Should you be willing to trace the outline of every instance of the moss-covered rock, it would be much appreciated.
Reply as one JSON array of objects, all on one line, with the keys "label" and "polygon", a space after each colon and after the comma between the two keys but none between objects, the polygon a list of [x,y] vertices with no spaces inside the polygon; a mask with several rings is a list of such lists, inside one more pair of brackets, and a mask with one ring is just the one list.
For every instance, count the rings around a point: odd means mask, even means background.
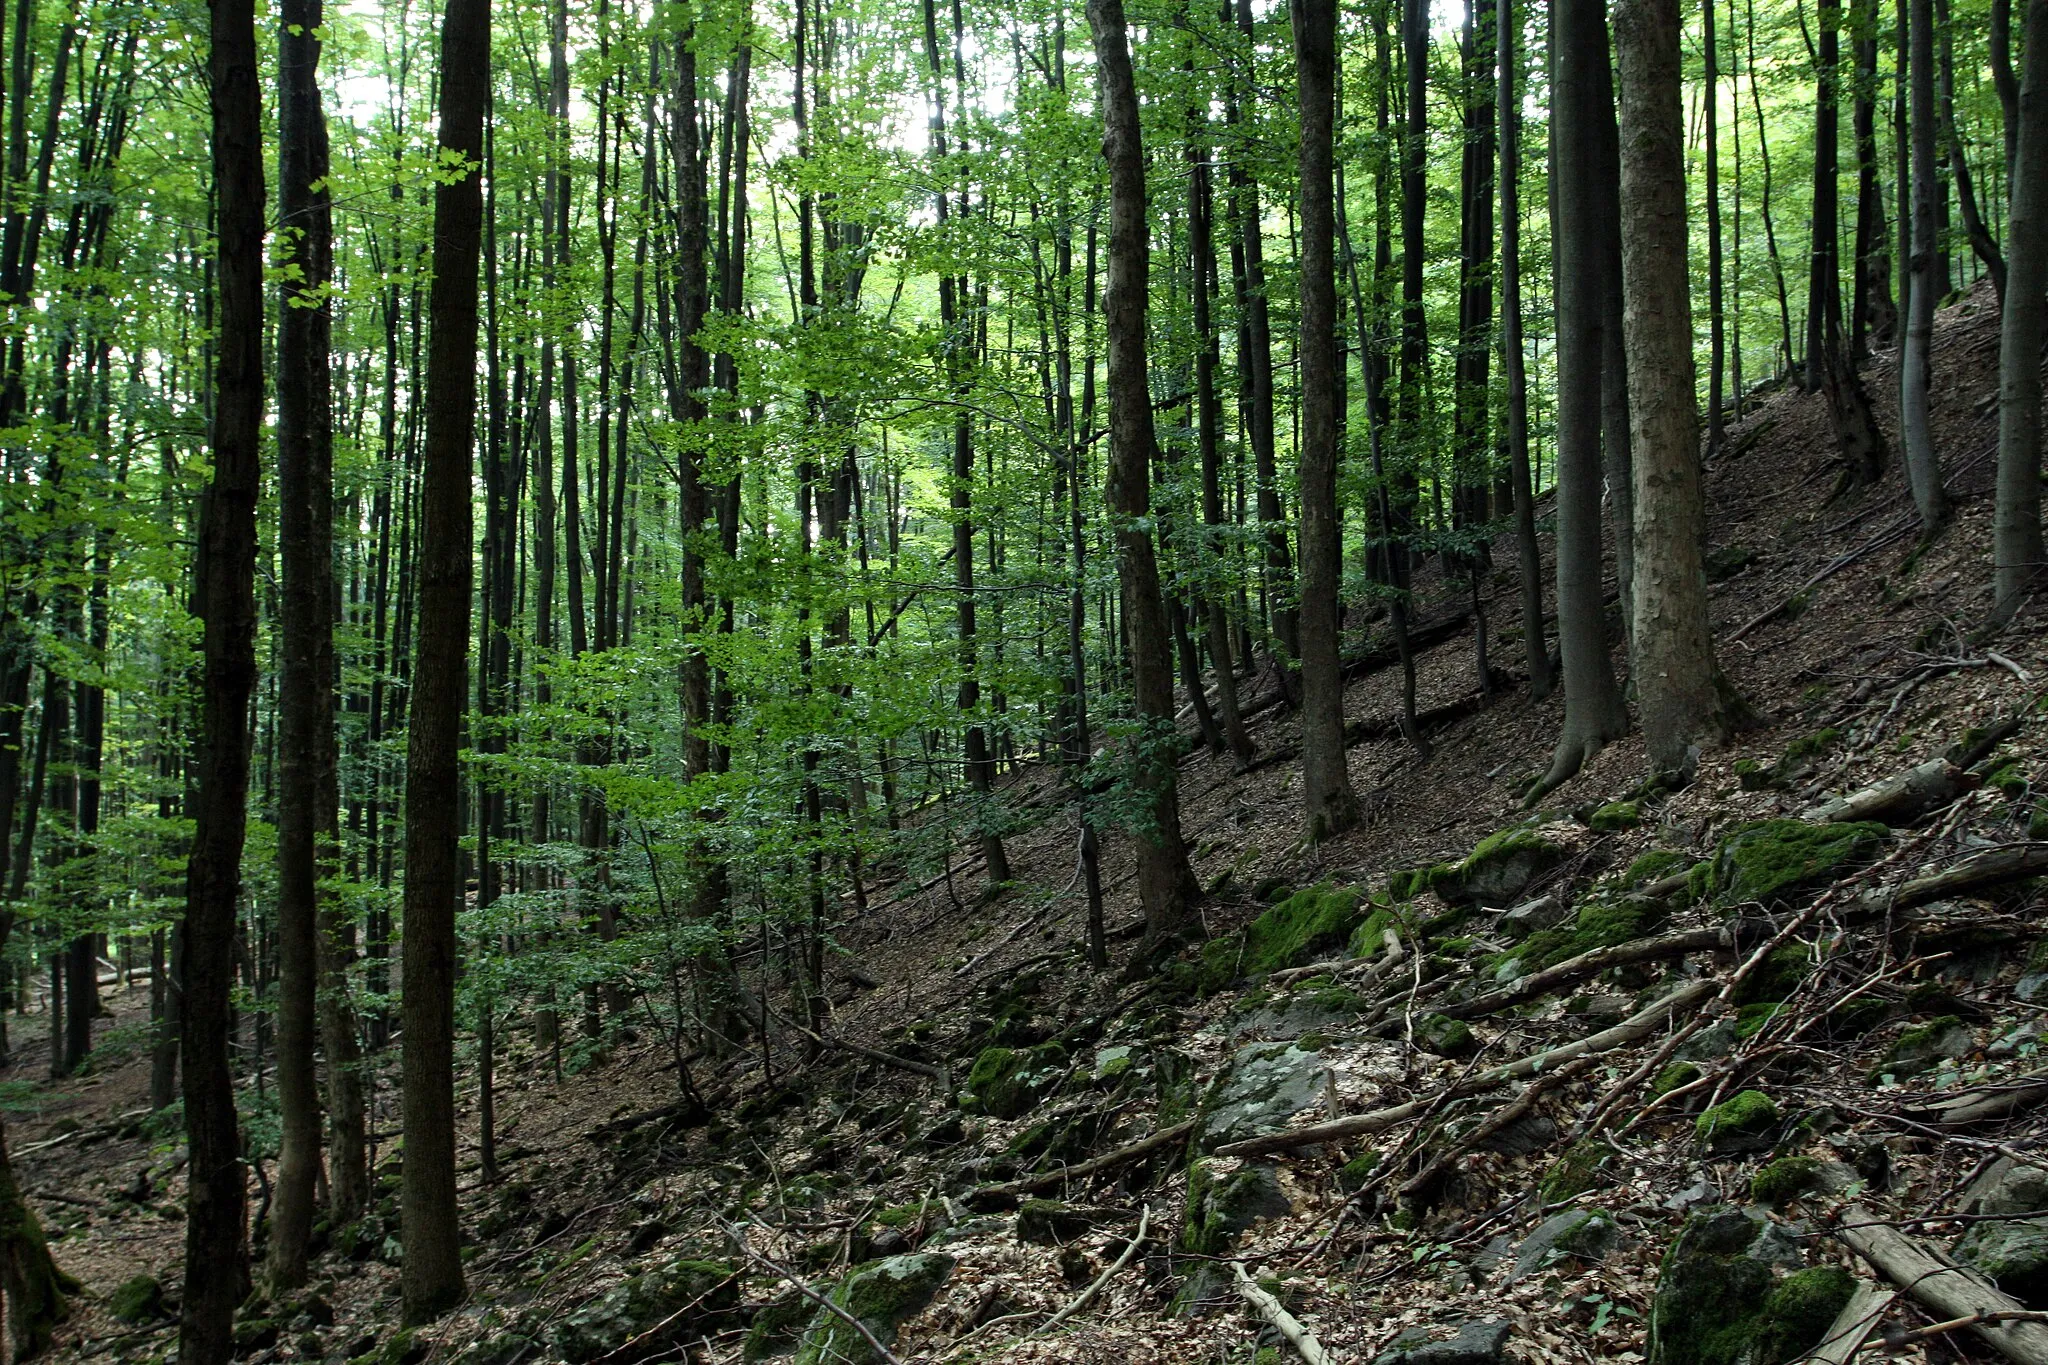
[{"label": "moss-covered rock", "polygon": [[1356,1193],[1376,1171],[1381,1160],[1378,1151],[1368,1150],[1348,1161],[1337,1170],[1336,1178],[1339,1188],[1347,1193]]},{"label": "moss-covered rock", "polygon": [[1871,821],[1823,825],[1785,818],[1745,824],[1724,838],[1711,862],[1704,892],[1719,904],[1732,905],[1746,902],[1781,903],[1800,891],[1835,881],[1875,854],[1889,835],[1885,826]]},{"label": "moss-covered rock", "polygon": [[1252,1163],[1218,1180],[1208,1161],[1198,1161],[1190,1169],[1185,1218],[1181,1239],[1182,1250],[1211,1257],[1231,1250],[1240,1234],[1261,1219],[1284,1216],[1293,1207],[1281,1187],[1274,1167]]},{"label": "moss-covered rock", "polygon": [[988,1047],[978,1055],[967,1078],[968,1102],[977,1109],[999,1119],[1015,1119],[1030,1111],[1061,1075],[1067,1059],[1064,1047],[1056,1043],[1047,1043],[1032,1048]]},{"label": "moss-covered rock", "polygon": [[1297,892],[1257,917],[1244,931],[1242,974],[1255,975],[1309,962],[1343,948],[1364,919],[1357,890],[1323,885]]},{"label": "moss-covered rock", "polygon": [[1430,886],[1444,901],[1461,905],[1508,905],[1524,892],[1536,878],[1558,866],[1569,853],[1563,846],[1544,838],[1525,825],[1506,828],[1481,841],[1463,861],[1432,876]]},{"label": "moss-covered rock", "polygon": [[[931,1302],[956,1265],[954,1257],[930,1251],[893,1256],[854,1268],[828,1295],[832,1303],[862,1323],[886,1348],[894,1345],[899,1327]],[[796,1355],[796,1365],[872,1365],[880,1359],[855,1329],[838,1315],[820,1308],[803,1334]]]},{"label": "moss-covered rock", "polygon": [[1855,1291],[1855,1279],[1846,1271],[1833,1265],[1796,1271],[1779,1281],[1766,1300],[1756,1330],[1755,1347],[1749,1358],[1759,1365],[1778,1365],[1799,1360],[1819,1344]]},{"label": "moss-covered rock", "polygon": [[155,1276],[140,1273],[120,1284],[108,1297],[107,1306],[108,1312],[120,1322],[138,1326],[166,1317],[161,1285]]},{"label": "moss-covered rock", "polygon": [[685,1335],[702,1333],[705,1328],[728,1325],[739,1305],[738,1276],[734,1267],[722,1262],[681,1258],[625,1281],[601,1297],[568,1313],[556,1324],[552,1336],[555,1354],[574,1365],[606,1355],[664,1322],[664,1340],[646,1342],[649,1354]]},{"label": "moss-covered rock", "polygon": [[1769,1162],[1757,1171],[1751,1181],[1751,1195],[1759,1202],[1779,1207],[1813,1192],[1821,1186],[1821,1164],[1815,1157],[1792,1155]]},{"label": "moss-covered rock", "polygon": [[1943,1015],[1904,1032],[1892,1043],[1873,1075],[1873,1079],[1889,1076],[1895,1079],[1906,1079],[1934,1069],[1944,1061],[1957,1059],[1967,1054],[1974,1042],[1972,1030],[1954,1015]]},{"label": "moss-covered rock", "polygon": [[1700,1115],[1696,1122],[1696,1136],[1709,1155],[1721,1155],[1758,1150],[1768,1146],[1779,1121],[1779,1111],[1768,1095],[1756,1090],[1745,1090]]},{"label": "moss-covered rock", "polygon": [[1671,1063],[1660,1072],[1652,1086],[1652,1096],[1658,1098],[1699,1078],[1702,1074],[1700,1068],[1692,1062],[1681,1061]]},{"label": "moss-covered rock", "polygon": [[1533,1230],[1517,1251],[1513,1278],[1521,1279],[1560,1259],[1569,1258],[1586,1263],[1601,1261],[1617,1247],[1620,1236],[1619,1228],[1611,1214],[1589,1209],[1568,1209],[1552,1216]]},{"label": "moss-covered rock", "polygon": [[1659,848],[1650,850],[1637,857],[1622,874],[1620,880],[1623,887],[1633,890],[1670,875],[1684,868],[1688,861],[1686,855],[1673,850]]},{"label": "moss-covered rock", "polygon": [[1414,1036],[1416,1046],[1435,1055],[1451,1058],[1460,1058],[1470,1055],[1477,1047],[1477,1041],[1470,1028],[1463,1021],[1440,1014],[1432,1014],[1416,1022]]},{"label": "moss-covered rock", "polygon": [[1589,1138],[1575,1143],[1553,1162],[1545,1172],[1539,1184],[1539,1189],[1545,1203],[1557,1203],[1594,1189],[1601,1183],[1606,1165],[1614,1152],[1605,1143]]},{"label": "moss-covered rock", "polygon": [[2039,1310],[2048,1305],[2048,1221],[1981,1222],[1970,1227],[1955,1245],[1954,1256],[1989,1277],[2004,1292],[2021,1301],[2027,1308]]},{"label": "moss-covered rock", "polygon": [[1414,935],[1402,913],[1393,906],[1376,905],[1354,931],[1345,948],[1349,956],[1359,958],[1374,957],[1384,952],[1390,931],[1405,941],[1412,941]]},{"label": "moss-covered rock", "polygon": [[1798,1354],[1759,1356],[1760,1338],[1765,1328],[1767,1308],[1780,1285],[1767,1261],[1748,1254],[1766,1228],[1763,1218],[1741,1210],[1716,1207],[1691,1215],[1662,1262],[1649,1320],[1650,1365],[1778,1365]]},{"label": "moss-covered rock", "polygon": [[1781,1003],[1761,1001],[1743,1005],[1739,1008],[1734,1019],[1734,1035],[1739,1040],[1746,1040],[1761,1031],[1785,1007]]},{"label": "moss-covered rock", "polygon": [[1813,970],[1810,950],[1802,944],[1787,943],[1773,950],[1743,982],[1733,1000],[1738,1006],[1762,1002],[1782,1002],[1791,995]]},{"label": "moss-covered rock", "polygon": [[749,1363],[792,1354],[801,1338],[805,1326],[818,1311],[815,1305],[800,1293],[792,1291],[779,1296],[756,1311],[741,1348],[741,1361]]},{"label": "moss-covered rock", "polygon": [[1588,826],[1598,832],[1619,832],[1634,828],[1641,823],[1640,803],[1636,801],[1625,800],[1606,803],[1593,810],[1588,818]]}]

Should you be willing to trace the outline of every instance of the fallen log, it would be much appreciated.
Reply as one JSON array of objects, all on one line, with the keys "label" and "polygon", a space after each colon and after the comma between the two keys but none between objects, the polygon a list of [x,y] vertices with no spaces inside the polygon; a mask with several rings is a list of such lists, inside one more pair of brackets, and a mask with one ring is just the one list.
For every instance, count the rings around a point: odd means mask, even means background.
[{"label": "fallen log", "polygon": [[1848,1365],[1861,1350],[1884,1313],[1896,1299],[1896,1293],[1860,1279],[1849,1301],[1840,1312],[1819,1345],[1803,1358],[1807,1365]]},{"label": "fallen log", "polygon": [[1863,909],[1877,913],[1915,907],[1964,893],[1973,892],[2048,872],[2048,842],[2027,842],[1983,850],[1966,857],[1942,871],[1909,880],[1891,892],[1873,891],[1863,897]]},{"label": "fallen log", "polygon": [[1685,955],[1694,952],[1737,946],[1740,926],[1690,930],[1642,939],[1589,951],[1515,981],[1506,986],[1468,1000],[1440,1005],[1435,1012],[1457,1019],[1469,1019],[1497,1012],[1615,967]]},{"label": "fallen log", "polygon": [[1925,814],[1945,806],[1980,785],[1980,779],[1943,757],[1933,759],[1847,794],[1818,803],[1802,812],[1802,819],[1819,823],[1842,823],[1854,821],[1878,821],[1895,827],[1910,824]]},{"label": "fallen log", "polygon": [[1896,1286],[1927,1308],[1949,1319],[1974,1318],[1971,1330],[2017,1365],[2048,1365],[2048,1324],[2022,1320],[1995,1321],[1979,1319],[1979,1315],[2026,1313],[2024,1306],[1918,1241],[1885,1222],[1873,1210],[1861,1205],[1852,1205],[1843,1211],[1835,1235]]},{"label": "fallen log", "polygon": [[985,1211],[1006,1207],[1008,1202],[1026,1194],[1057,1187],[1067,1182],[1087,1178],[1099,1172],[1138,1158],[1188,1137],[1195,1123],[1189,1119],[1101,1155],[1073,1165],[1003,1183],[978,1187],[968,1192],[962,1200],[971,1207]]},{"label": "fallen log", "polygon": [[1943,1128],[1966,1128],[1982,1122],[2003,1118],[2048,1099],[2048,1072],[2036,1072],[1996,1086],[1980,1087],[1943,1097],[1939,1103],[1913,1113],[1919,1121]]},{"label": "fallen log", "polygon": [[1641,1040],[1665,1024],[1670,1017],[1704,1003],[1719,988],[1716,981],[1705,980],[1689,983],[1607,1030],[1482,1072],[1431,1096],[1382,1109],[1224,1145],[1216,1150],[1216,1156],[1246,1157],[1346,1139],[1382,1131],[1420,1116],[1444,1099],[1482,1093],[1510,1081],[1555,1068],[1579,1056],[1613,1050]]},{"label": "fallen log", "polygon": [[1252,1279],[1241,1261],[1232,1261],[1232,1268],[1238,1291],[1259,1316],[1276,1329],[1291,1344],[1307,1365],[1334,1365],[1332,1359],[1308,1329],[1288,1312],[1281,1303]]}]

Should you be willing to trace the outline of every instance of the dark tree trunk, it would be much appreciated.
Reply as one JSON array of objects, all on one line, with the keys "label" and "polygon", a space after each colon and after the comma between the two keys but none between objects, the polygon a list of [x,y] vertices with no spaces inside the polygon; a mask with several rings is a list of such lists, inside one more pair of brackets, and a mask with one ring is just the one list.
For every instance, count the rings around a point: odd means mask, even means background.
[{"label": "dark tree trunk", "polygon": [[1933,442],[1930,411],[1931,348],[1935,309],[1941,294],[1939,244],[1942,219],[1936,197],[1938,127],[1935,94],[1935,50],[1932,0],[1909,0],[1910,97],[1912,209],[1911,277],[1901,381],[1900,413],[1909,481],[1925,537],[1935,535],[1947,522],[1951,507]]},{"label": "dark tree trunk", "polygon": [[1557,0],[1551,9],[1555,101],[1552,118],[1553,252],[1557,316],[1556,497],[1556,561],[1559,628],[1566,699],[1565,725],[1550,768],[1535,790],[1545,792],[1574,775],[1586,759],[1626,731],[1627,720],[1607,641],[1601,580],[1601,401],[1608,290],[1602,262],[1615,242],[1618,224],[1604,212],[1609,201],[1600,151],[1613,119],[1604,8],[1601,0]]},{"label": "dark tree trunk", "polygon": [[1336,0],[1294,0],[1292,12],[1301,120],[1299,151],[1300,205],[1300,439],[1298,479],[1301,502],[1300,633],[1301,637],[1303,794],[1305,831],[1313,842],[1349,829],[1359,819],[1359,806],[1350,781],[1343,731],[1344,686],[1341,665],[1341,528],[1336,487],[1340,453],[1340,374],[1338,353],[1333,165],[1337,22]]},{"label": "dark tree trunk", "polygon": [[1499,82],[1502,303],[1501,341],[1506,395],[1503,437],[1507,452],[1517,547],[1525,659],[1533,699],[1548,697],[1555,684],[1544,630],[1540,548],[1537,534],[1530,455],[1526,366],[1522,328],[1520,168],[1520,21],[1514,0],[1498,0],[1498,54]]},{"label": "dark tree trunk", "polygon": [[2044,560],[2040,507],[2041,411],[2040,354],[2048,322],[2048,184],[2048,0],[2026,0],[2023,18],[2024,80],[2018,95],[2018,126],[2007,236],[2009,289],[2003,313],[2000,352],[2000,421],[1994,526],[1994,617],[2006,621],[2020,608],[2038,577]]},{"label": "dark tree trunk", "polygon": [[212,150],[218,246],[212,480],[203,497],[195,585],[203,626],[201,708],[195,829],[188,862],[182,1051],[189,1171],[185,1265],[206,1270],[186,1277],[179,1357],[187,1365],[222,1365],[232,1354],[233,1315],[250,1289],[244,1172],[229,1053],[233,962],[249,774],[249,701],[256,681],[254,572],[263,411],[263,290],[265,206],[259,65],[251,0],[216,0],[210,10]]},{"label": "dark tree trunk", "polygon": [[[478,285],[482,215],[481,175],[474,169],[436,186],[432,286],[429,305],[432,330],[426,378],[427,426],[423,457],[417,634],[409,723],[405,885],[403,1124],[406,1144],[401,1193],[404,1317],[414,1324],[434,1319],[454,1305],[464,1292],[455,1185],[453,1013],[456,966],[455,914],[463,891],[457,814],[461,782],[458,754],[465,705],[472,555],[470,489],[475,424]],[[482,163],[484,113],[489,94],[489,0],[448,0],[441,33],[440,148],[473,169]]]},{"label": "dark tree trunk", "polygon": [[1851,366],[1861,366],[1873,345],[1889,347],[1896,338],[1897,316],[1891,290],[1888,240],[1882,189],[1879,181],[1875,134],[1877,74],[1876,0],[1853,0],[1850,19],[1855,60],[1855,79],[1852,116],[1858,175],[1858,191],[1850,356]]},{"label": "dark tree trunk", "polygon": [[332,689],[332,424],[329,357],[330,317],[324,291],[332,273],[326,130],[317,78],[323,0],[286,0],[279,13],[280,219],[298,274],[281,285],[278,330],[278,542],[283,574],[279,699],[277,1076],[282,1137],[271,1206],[268,1276],[273,1293],[303,1285],[321,1154],[319,1102],[315,1072],[322,836],[331,838],[336,798]]},{"label": "dark tree trunk", "polygon": [[1132,835],[1138,847],[1138,881],[1147,934],[1138,961],[1192,927],[1198,893],[1180,827],[1176,766],[1179,743],[1174,723],[1172,664],[1155,550],[1143,520],[1151,516],[1150,471],[1158,453],[1147,376],[1146,308],[1149,270],[1144,163],[1137,96],[1121,0],[1090,0],[1087,11],[1094,39],[1110,188],[1110,240],[1105,298],[1111,446],[1107,501],[1116,524],[1121,596],[1129,641],[1133,697],[1141,729],[1131,737],[1132,781],[1143,814]]}]

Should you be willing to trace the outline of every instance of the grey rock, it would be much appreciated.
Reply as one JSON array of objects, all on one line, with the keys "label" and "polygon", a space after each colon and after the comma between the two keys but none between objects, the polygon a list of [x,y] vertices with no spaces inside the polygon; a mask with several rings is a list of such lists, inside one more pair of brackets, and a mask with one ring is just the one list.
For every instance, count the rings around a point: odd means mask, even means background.
[{"label": "grey rock", "polygon": [[1413,1329],[1404,1333],[1374,1361],[1374,1365],[1496,1365],[1505,1359],[1505,1350],[1512,1326],[1506,1321],[1467,1321],[1458,1326],[1456,1335],[1449,1341],[1429,1341],[1419,1339],[1423,1334]]},{"label": "grey rock", "polygon": [[2014,987],[2014,997],[2022,1002],[2033,1003],[2048,1001],[2048,973],[2031,973],[2021,977]]},{"label": "grey rock", "polygon": [[1207,1162],[1198,1162],[1190,1173],[1189,1221],[1182,1237],[1185,1248],[1203,1255],[1220,1255],[1233,1248],[1240,1234],[1262,1219],[1281,1217],[1292,1211],[1292,1205],[1281,1186],[1275,1168],[1262,1164],[1250,1164],[1219,1180],[1213,1177]]},{"label": "grey rock", "polygon": [[1548,1149],[1557,1141],[1559,1131],[1555,1122],[1543,1114],[1533,1114],[1522,1117],[1496,1133],[1481,1144],[1482,1150],[1513,1156],[1524,1156]]},{"label": "grey rock", "polygon": [[2015,1222],[1990,1222],[1975,1224],[1955,1243],[1954,1257],[1989,1277],[2004,1292],[2020,1300],[2029,1309],[2039,1309],[2048,1303],[2048,1222],[2031,1220]]},{"label": "grey rock", "polygon": [[1569,1257],[1588,1262],[1601,1261],[1620,1244],[1620,1229],[1612,1216],[1596,1210],[1567,1209],[1544,1221],[1524,1241],[1518,1251],[1511,1280],[1518,1280],[1536,1272],[1557,1259]]},{"label": "grey rock", "polygon": [[1201,1105],[1197,1141],[1204,1151],[1224,1144],[1281,1131],[1294,1115],[1321,1102],[1324,1092],[1324,1064],[1316,1053],[1288,1044],[1253,1044],[1239,1050],[1224,1073],[1213,1082]]},{"label": "grey rock", "polygon": [[949,1226],[926,1240],[923,1245],[928,1251],[952,1243],[979,1240],[1001,1235],[1008,1230],[1009,1225],[999,1216],[982,1216],[969,1219],[957,1224]]},{"label": "grey rock", "polygon": [[[863,1324],[886,1347],[894,1344],[899,1326],[930,1303],[956,1264],[952,1257],[927,1251],[891,1257],[864,1265],[849,1273],[830,1294],[831,1301]],[[879,1359],[865,1340],[843,1318],[820,1307],[798,1344],[795,1365],[826,1365],[827,1361],[866,1365]]]},{"label": "grey rock", "polygon": [[1690,1186],[1666,1199],[1662,1206],[1673,1211],[1683,1212],[1715,1203],[1721,1198],[1718,1189],[1709,1181],[1703,1178]]},{"label": "grey rock", "polygon": [[1497,1235],[1489,1241],[1473,1260],[1472,1265],[1475,1274],[1486,1277],[1512,1257],[1515,1245],[1506,1235]]},{"label": "grey rock", "polygon": [[1790,1271],[1803,1268],[1805,1261],[1802,1245],[1794,1230],[1776,1222],[1764,1221],[1746,1253],[1751,1258],[1778,1269]]},{"label": "grey rock", "polygon": [[620,1283],[604,1295],[570,1312],[556,1324],[553,1334],[554,1351],[573,1365],[601,1357],[694,1304],[696,1310],[671,1326],[677,1335],[721,1321],[736,1309],[739,1297],[736,1279],[729,1266],[714,1262],[678,1259]]},{"label": "grey rock", "polygon": [[1891,1047],[1877,1070],[1902,1080],[1934,1069],[1943,1061],[1963,1057],[1973,1045],[1973,1033],[1969,1027],[1951,1018],[1906,1031]]},{"label": "grey rock", "polygon": [[1730,1053],[1738,1041],[1733,1022],[1724,1020],[1699,1032],[1677,1049],[1673,1055],[1677,1060],[1697,1062],[1717,1059]]},{"label": "grey rock", "polygon": [[1535,899],[1509,909],[1500,918],[1499,929],[1510,938],[1519,940],[1541,929],[1552,927],[1564,920],[1566,909],[1558,897],[1551,895]]},{"label": "grey rock", "polygon": [[2048,1211],[2048,1171],[2014,1162],[2009,1158],[2002,1157],[1970,1186],[1963,1201],[1963,1210],[1968,1213],[2004,1217]]}]

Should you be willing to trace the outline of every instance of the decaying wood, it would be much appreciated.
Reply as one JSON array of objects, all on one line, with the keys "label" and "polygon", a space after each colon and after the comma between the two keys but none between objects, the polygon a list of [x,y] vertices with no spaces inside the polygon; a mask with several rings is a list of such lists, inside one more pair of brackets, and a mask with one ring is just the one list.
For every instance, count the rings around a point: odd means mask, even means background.
[{"label": "decaying wood", "polygon": [[1736,946],[1737,930],[1725,927],[1691,930],[1635,940],[1627,943],[1591,950],[1480,996],[1440,1006],[1437,1012],[1452,1018],[1467,1019],[1494,1013],[1572,984],[1610,968],[1685,955],[1689,953]]},{"label": "decaying wood", "polygon": [[[1974,1318],[1978,1315],[2025,1313],[2024,1306],[1945,1258],[1931,1248],[1886,1223],[1867,1206],[1851,1205],[1843,1213],[1835,1234],[1893,1284],[1927,1308],[1949,1319]],[[2017,1365],[2048,1365],[2048,1325],[2037,1321],[1981,1319],[1970,1329]]]},{"label": "decaying wood", "polygon": [[1482,1093],[1506,1082],[1550,1070],[1580,1056],[1608,1051],[1635,1043],[1664,1025],[1671,1016],[1702,1004],[1719,988],[1716,981],[1704,980],[1689,983],[1607,1030],[1482,1072],[1431,1096],[1363,1114],[1227,1144],[1217,1149],[1218,1156],[1246,1157],[1376,1133],[1418,1117],[1447,1098]]},{"label": "decaying wood", "polygon": [[1849,1301],[1840,1312],[1819,1345],[1803,1358],[1807,1365],[1847,1365],[1862,1348],[1883,1315],[1896,1298],[1896,1293],[1864,1280],[1859,1280]]},{"label": "decaying wood", "polygon": [[1334,1365],[1333,1360],[1307,1328],[1290,1314],[1280,1302],[1253,1280],[1241,1261],[1232,1261],[1232,1268],[1238,1291],[1258,1314],[1284,1336],[1308,1365]]},{"label": "decaying wood", "polygon": [[1924,1122],[1946,1128],[1965,1128],[1980,1123],[2007,1117],[2016,1112],[2048,1100],[2048,1072],[2037,1072],[1994,1086],[1980,1087],[1941,1097],[1940,1102],[1923,1111],[1916,1111],[1916,1116]]},{"label": "decaying wood", "polygon": [[1863,896],[1864,909],[1875,912],[1909,908],[1976,891],[2028,877],[2048,873],[2048,842],[2027,842],[1986,849],[1966,857],[1942,871],[1911,879],[1891,892],[1873,891]]},{"label": "decaying wood", "polygon": [[1879,821],[1889,825],[1908,825],[1923,815],[1948,804],[1979,785],[1979,779],[1944,757],[1933,759],[1842,796],[1826,800],[1804,811],[1801,818],[1820,823],[1841,823],[1855,821]]},{"label": "decaying wood", "polygon": [[1001,1207],[1007,1202],[1023,1195],[1057,1187],[1070,1181],[1084,1179],[1098,1172],[1138,1158],[1185,1138],[1193,1131],[1194,1123],[1190,1119],[1083,1162],[1004,1183],[978,1187],[963,1197],[970,1207],[983,1208]]}]

